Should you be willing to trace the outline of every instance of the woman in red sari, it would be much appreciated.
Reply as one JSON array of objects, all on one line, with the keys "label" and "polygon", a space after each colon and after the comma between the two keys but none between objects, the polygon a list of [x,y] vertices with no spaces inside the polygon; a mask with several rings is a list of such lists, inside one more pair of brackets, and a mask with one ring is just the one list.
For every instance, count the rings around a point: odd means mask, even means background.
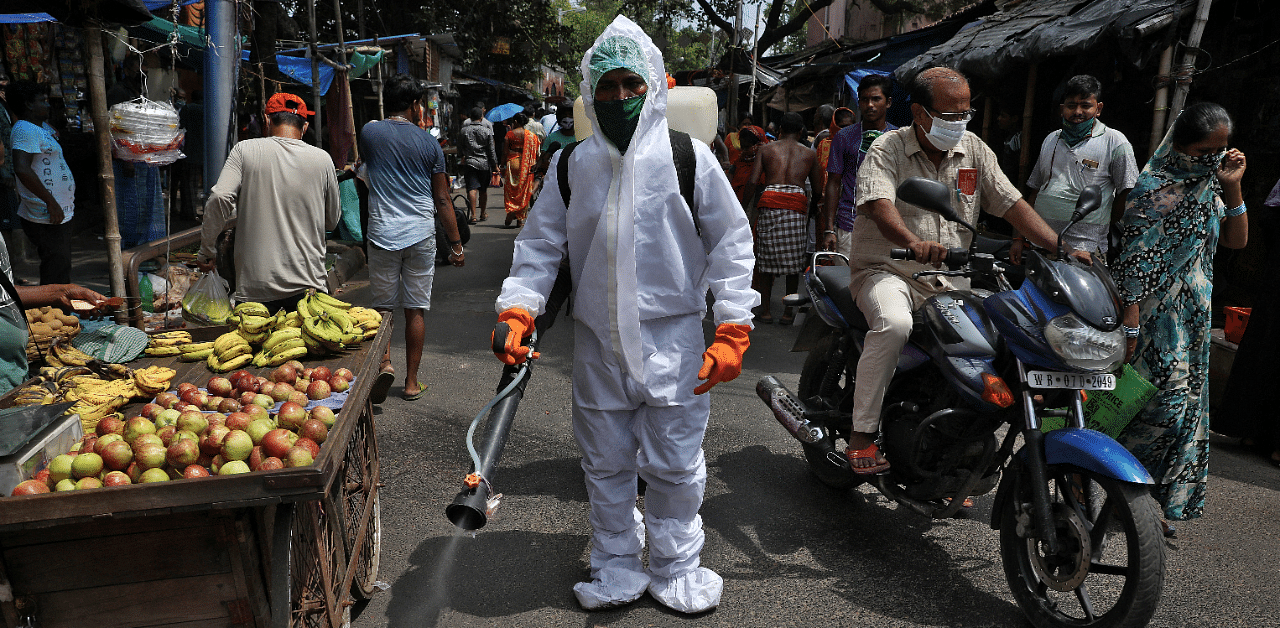
[{"label": "woman in red sari", "polygon": [[[731,178],[731,185],[744,209],[748,206],[752,199],[743,199],[743,193],[748,183],[752,183],[751,176],[754,162],[758,154],[760,146],[769,141],[764,130],[760,127],[748,124],[744,124],[740,129],[738,134],[741,149],[733,163],[733,174]],[[763,185],[764,175],[762,170],[759,180],[754,182],[758,188]]]},{"label": "woman in red sari", "polygon": [[506,171],[503,178],[506,215],[504,225],[509,227],[514,220],[517,228],[522,227],[524,220],[527,215],[534,186],[534,171],[539,152],[540,142],[536,135],[524,128],[529,118],[523,113],[519,113],[511,120],[512,128],[505,136],[506,159],[505,164]]}]

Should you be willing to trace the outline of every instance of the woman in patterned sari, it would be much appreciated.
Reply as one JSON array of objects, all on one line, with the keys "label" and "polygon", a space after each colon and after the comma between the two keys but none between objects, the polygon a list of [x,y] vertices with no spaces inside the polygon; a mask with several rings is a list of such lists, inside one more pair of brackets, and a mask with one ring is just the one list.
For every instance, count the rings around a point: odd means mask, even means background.
[{"label": "woman in patterned sari", "polygon": [[521,227],[528,211],[534,186],[534,171],[539,153],[540,141],[535,134],[524,128],[529,118],[523,113],[519,113],[511,120],[512,128],[505,136],[506,159],[503,179],[506,215],[504,225],[509,227],[514,220],[517,228]]},{"label": "woman in patterned sari", "polygon": [[[1239,150],[1227,148],[1233,124],[1226,110],[1213,103],[1198,103],[1185,109],[1144,169],[1129,197],[1123,222],[1124,242],[1114,273],[1124,304],[1123,323],[1128,340],[1127,355],[1139,373],[1159,389],[1144,410],[1130,423],[1119,439],[1144,465],[1154,478],[1153,493],[1167,519],[1186,520],[1202,516],[1207,484],[1209,413],[1208,385],[1213,257],[1217,245],[1242,249],[1248,241],[1248,223],[1240,187],[1246,159]],[[1173,527],[1163,521],[1166,536],[1173,536]]]}]

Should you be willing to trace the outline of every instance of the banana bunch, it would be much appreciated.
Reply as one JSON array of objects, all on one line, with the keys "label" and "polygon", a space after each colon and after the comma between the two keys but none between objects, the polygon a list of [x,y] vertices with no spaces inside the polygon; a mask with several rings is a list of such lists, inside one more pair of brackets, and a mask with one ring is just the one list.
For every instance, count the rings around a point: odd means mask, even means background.
[{"label": "banana bunch", "polygon": [[109,379],[119,380],[120,379],[134,379],[134,371],[130,368],[123,364],[113,363],[107,363],[101,369],[101,375]]},{"label": "banana bunch", "polygon": [[234,370],[249,364],[253,357],[253,348],[245,336],[238,331],[233,331],[222,334],[214,341],[211,352],[206,359],[206,363],[209,369],[215,372],[225,372]]},{"label": "banana bunch", "polygon": [[259,367],[278,366],[290,360],[300,359],[308,354],[309,350],[302,337],[304,333],[301,328],[286,327],[275,330],[262,345],[262,351],[253,358],[253,365]]},{"label": "banana bunch", "polygon": [[84,402],[94,406],[105,404],[119,398],[124,398],[126,403],[133,398],[143,396],[132,379],[104,380],[95,376],[87,375],[71,377],[72,388],[66,389],[62,396],[63,401]]},{"label": "banana bunch", "polygon": [[252,345],[261,345],[267,339],[279,320],[277,316],[272,316],[263,304],[256,302],[246,302],[237,305],[233,310],[232,316],[228,318],[227,323],[236,330]]},{"label": "banana bunch", "polygon": [[186,362],[194,362],[207,360],[209,356],[213,354],[213,350],[215,342],[209,341],[198,343],[190,343],[180,346],[181,353],[178,356],[179,361]]},{"label": "banana bunch", "polygon": [[39,368],[38,377],[42,380],[60,388],[72,385],[70,381],[71,377],[94,374],[90,368],[83,366],[67,366],[57,367],[47,366]]},{"label": "banana bunch", "polygon": [[99,421],[107,416],[114,414],[119,418],[123,419],[123,415],[119,414],[118,410],[129,402],[129,399],[123,396],[118,396],[99,404],[95,404],[86,400],[79,400],[64,412],[64,416],[78,414],[85,433],[93,433]]},{"label": "banana bunch", "polygon": [[288,328],[292,328],[301,329],[303,318],[301,314],[296,310],[283,314],[282,318],[278,313],[278,319],[275,328],[277,330]]},{"label": "banana bunch", "polygon": [[182,353],[182,346],[192,343],[192,335],[186,331],[171,331],[151,335],[145,354],[154,357],[178,356]]},{"label": "banana bunch", "polygon": [[139,392],[145,396],[152,397],[167,390],[170,382],[177,373],[174,369],[153,365],[133,372],[133,381]]},{"label": "banana bunch", "polygon": [[72,346],[68,340],[56,336],[52,341],[44,359],[48,365],[56,367],[63,366],[84,366],[95,359]]},{"label": "banana bunch", "polygon": [[360,338],[346,330],[353,329],[350,319],[345,319],[346,327],[327,312],[322,312],[317,316],[309,317],[304,319],[303,334],[312,341],[308,346],[318,345],[328,352],[335,352],[344,349],[347,342],[358,342]]},{"label": "banana bunch", "polygon": [[50,390],[51,384],[44,382],[34,382],[18,389],[13,393],[13,406],[40,405],[55,403],[56,399],[55,392]]},{"label": "banana bunch", "polygon": [[351,317],[356,327],[363,331],[363,340],[370,340],[375,337],[382,321],[382,315],[375,310],[358,306],[355,306],[347,310],[347,315]]}]

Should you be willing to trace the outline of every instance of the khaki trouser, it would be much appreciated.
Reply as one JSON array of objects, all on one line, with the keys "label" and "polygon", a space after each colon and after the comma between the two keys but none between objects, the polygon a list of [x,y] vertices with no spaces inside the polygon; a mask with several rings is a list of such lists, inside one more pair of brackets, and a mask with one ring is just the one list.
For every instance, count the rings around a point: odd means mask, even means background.
[{"label": "khaki trouser", "polygon": [[855,432],[874,433],[878,431],[885,392],[895,372],[899,356],[912,330],[913,319],[912,312],[930,295],[920,290],[917,283],[888,272],[870,270],[852,271],[851,288],[856,303],[868,322],[869,328],[856,371],[852,425]]}]

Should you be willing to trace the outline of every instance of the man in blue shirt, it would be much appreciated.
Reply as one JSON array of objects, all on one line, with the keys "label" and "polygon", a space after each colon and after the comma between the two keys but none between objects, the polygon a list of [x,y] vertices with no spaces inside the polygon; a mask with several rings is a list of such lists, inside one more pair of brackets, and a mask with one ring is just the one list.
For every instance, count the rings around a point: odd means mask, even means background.
[{"label": "man in blue shirt", "polygon": [[[396,74],[388,82],[383,94],[388,114],[385,119],[365,124],[359,139],[359,150],[366,164],[369,188],[368,263],[374,308],[388,315],[397,307],[405,308],[406,374],[404,388],[404,399],[417,400],[425,390],[417,378],[425,334],[424,313],[429,307],[436,254],[435,217],[437,207],[445,208],[440,217],[451,248],[448,258],[454,266],[464,266],[464,252],[449,198],[449,181],[445,169],[444,156],[437,140],[419,127],[419,101],[425,96],[418,80],[404,74]],[[380,403],[394,378],[388,346],[379,377],[371,392],[371,400]]]},{"label": "man in blue shirt", "polygon": [[861,119],[858,123],[844,127],[833,137],[827,165],[828,175],[825,192],[825,208],[818,226],[824,231],[818,240],[820,250],[833,250],[847,256],[851,254],[853,224],[856,214],[855,192],[857,187],[857,172],[872,141],[881,134],[898,128],[888,122],[886,116],[891,103],[892,80],[887,76],[872,74],[861,79],[858,89],[858,106]]}]

